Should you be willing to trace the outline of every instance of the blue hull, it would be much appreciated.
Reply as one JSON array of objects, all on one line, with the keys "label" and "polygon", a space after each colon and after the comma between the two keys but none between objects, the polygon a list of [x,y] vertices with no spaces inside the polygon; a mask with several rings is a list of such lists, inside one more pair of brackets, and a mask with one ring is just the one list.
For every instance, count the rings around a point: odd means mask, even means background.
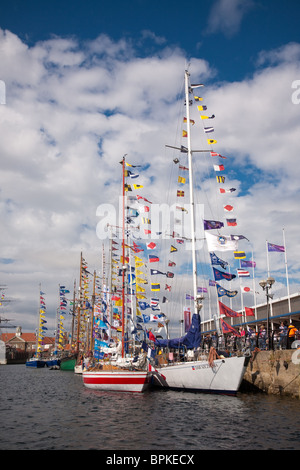
[{"label": "blue hull", "polygon": [[47,360],[46,363],[47,367],[58,366],[60,366],[60,360],[58,359],[49,359],[51,360]]},{"label": "blue hull", "polygon": [[40,360],[29,360],[31,361],[26,361],[26,367],[41,368],[45,367],[46,363],[46,361]]}]

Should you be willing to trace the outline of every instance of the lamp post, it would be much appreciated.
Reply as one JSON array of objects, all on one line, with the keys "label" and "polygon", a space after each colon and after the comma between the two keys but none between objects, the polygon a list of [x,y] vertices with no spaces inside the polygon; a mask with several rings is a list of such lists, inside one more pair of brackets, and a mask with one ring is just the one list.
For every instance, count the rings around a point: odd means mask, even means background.
[{"label": "lamp post", "polygon": [[271,277],[268,277],[267,280],[261,280],[259,283],[259,284],[265,292],[266,290],[267,304],[267,336],[268,346],[268,350],[270,349],[270,345],[269,328],[269,301],[270,297],[272,300],[273,296],[274,295],[269,294],[269,290],[271,289],[273,284],[275,283],[275,279]]}]

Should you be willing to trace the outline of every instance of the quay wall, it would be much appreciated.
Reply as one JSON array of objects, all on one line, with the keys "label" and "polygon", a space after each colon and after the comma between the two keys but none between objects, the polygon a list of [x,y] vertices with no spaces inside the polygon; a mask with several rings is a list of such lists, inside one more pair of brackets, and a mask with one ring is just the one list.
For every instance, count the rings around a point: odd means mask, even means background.
[{"label": "quay wall", "polygon": [[300,399],[300,349],[289,350],[263,351],[253,351],[252,356],[247,366],[241,387],[241,391],[260,391],[269,394],[294,397]]}]

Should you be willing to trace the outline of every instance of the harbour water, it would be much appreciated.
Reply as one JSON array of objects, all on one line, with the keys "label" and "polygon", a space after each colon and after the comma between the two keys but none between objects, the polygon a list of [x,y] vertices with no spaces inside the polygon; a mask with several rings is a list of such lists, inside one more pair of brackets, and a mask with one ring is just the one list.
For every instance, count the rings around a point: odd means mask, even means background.
[{"label": "harbour water", "polygon": [[0,450],[92,450],[137,451],[146,450],[160,452],[168,451],[217,450],[300,450],[300,441],[299,400],[290,398],[260,394],[239,393],[237,397],[233,397],[158,390],[142,394],[110,393],[89,390],[84,387],[81,376],[67,371],[45,369],[29,369],[24,365],[6,365],[0,367]]}]

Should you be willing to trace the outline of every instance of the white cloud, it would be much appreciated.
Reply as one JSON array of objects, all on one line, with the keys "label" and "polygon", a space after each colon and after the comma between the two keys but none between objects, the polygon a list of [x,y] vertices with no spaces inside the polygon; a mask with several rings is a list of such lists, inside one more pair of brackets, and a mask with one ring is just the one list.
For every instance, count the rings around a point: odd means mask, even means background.
[{"label": "white cloud", "polygon": [[251,0],[217,0],[213,5],[211,9],[210,15],[208,21],[207,32],[210,34],[219,32],[219,31],[229,37],[235,35],[239,31],[241,23],[244,17],[254,6],[254,2]]},{"label": "white cloud", "polygon": [[[82,45],[75,39],[54,38],[29,47],[11,32],[0,30],[0,60],[4,65],[0,79],[6,82],[7,104],[0,107],[0,144],[1,166],[0,182],[1,244],[1,258],[14,259],[13,263],[1,265],[1,283],[9,285],[7,293],[21,300],[9,306],[12,319],[26,330],[34,330],[39,281],[46,294],[53,327],[57,300],[57,287],[60,282],[71,288],[79,273],[79,253],[83,252],[92,269],[101,270],[102,240],[97,239],[96,228],[100,218],[96,216],[97,207],[107,202],[117,206],[121,187],[121,158],[126,152],[130,162],[148,166],[141,174],[145,187],[140,193],[156,202],[165,202],[164,195],[173,186],[175,177],[172,151],[165,149],[165,144],[179,143],[182,123],[177,99],[182,89],[186,59],[182,51],[165,48],[158,54],[144,58],[139,57],[130,41],[121,40],[116,42],[103,35]],[[238,83],[223,83],[202,89],[205,103],[216,116],[214,123],[218,151],[228,155],[225,165],[229,183],[237,188],[235,203],[239,224],[238,229],[253,242],[261,273],[265,270],[264,247],[266,238],[280,245],[282,224],[286,229],[286,237],[291,253],[298,253],[297,227],[299,218],[298,197],[299,168],[294,164],[299,151],[298,134],[298,107],[291,102],[291,84],[299,75],[299,61],[282,60],[290,55],[288,47],[279,52],[266,52],[264,58],[276,56],[276,63],[269,60],[266,69],[261,56],[258,72],[252,78]],[[200,59],[191,59],[191,80],[204,82],[215,75],[208,62]],[[200,167],[196,164],[195,173],[199,179],[203,168],[211,176],[212,163],[210,159]],[[298,277],[299,262],[291,258],[294,278]],[[246,195],[243,187],[243,178],[248,178]],[[212,184],[208,188],[211,196],[217,188]],[[198,122],[195,134],[200,136]]]}]

